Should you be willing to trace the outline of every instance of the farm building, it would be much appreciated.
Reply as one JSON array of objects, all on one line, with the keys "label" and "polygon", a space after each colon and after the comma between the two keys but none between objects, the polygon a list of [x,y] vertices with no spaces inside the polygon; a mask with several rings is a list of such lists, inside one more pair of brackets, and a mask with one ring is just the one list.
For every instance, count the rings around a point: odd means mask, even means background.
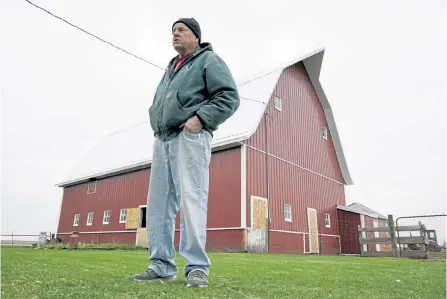
[{"label": "farm building", "polygon": [[[266,74],[240,84],[241,105],[237,112],[215,132],[212,144],[207,239],[207,250],[243,252],[300,253],[320,253],[325,254],[340,253],[341,244],[338,226],[339,208],[345,206],[344,186],[352,183],[331,109],[319,80],[324,52],[324,48],[300,54],[298,58]],[[78,232],[82,242],[107,243],[111,242],[136,244],[140,246],[147,246],[146,226],[146,204],[149,185],[153,137],[151,126],[147,122],[123,130],[101,140],[79,163],[71,173],[68,179],[58,185],[64,190],[57,235],[66,242],[73,231]],[[178,249],[179,237],[179,215],[177,215],[175,238],[175,244]]]},{"label": "farm building", "polygon": [[[354,203],[346,207],[344,206],[338,206],[337,210],[339,230],[341,246],[341,254],[361,254],[359,239],[358,227],[366,228],[381,227],[388,227],[388,217],[381,214],[359,203]],[[371,244],[367,245],[363,245],[363,251],[391,251],[391,244]],[[381,238],[390,237],[384,232],[370,232],[366,233],[363,233],[363,238]]]}]

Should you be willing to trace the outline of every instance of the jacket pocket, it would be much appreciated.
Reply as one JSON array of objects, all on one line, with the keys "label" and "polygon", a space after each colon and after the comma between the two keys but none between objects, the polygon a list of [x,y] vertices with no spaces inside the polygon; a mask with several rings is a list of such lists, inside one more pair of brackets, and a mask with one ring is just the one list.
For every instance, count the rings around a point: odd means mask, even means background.
[{"label": "jacket pocket", "polygon": [[184,122],[186,117],[185,112],[183,107],[178,100],[177,95],[178,97],[178,91],[172,91],[171,97],[167,97],[162,101],[164,102],[163,106],[163,110],[161,113],[161,120],[163,127],[167,128],[178,127]]}]

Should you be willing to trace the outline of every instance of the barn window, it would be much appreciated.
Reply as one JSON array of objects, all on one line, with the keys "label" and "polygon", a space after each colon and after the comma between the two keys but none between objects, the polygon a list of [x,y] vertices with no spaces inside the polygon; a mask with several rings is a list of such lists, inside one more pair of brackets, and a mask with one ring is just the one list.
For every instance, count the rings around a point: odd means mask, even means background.
[{"label": "barn window", "polygon": [[274,98],[274,105],[275,109],[278,109],[276,110],[281,111],[281,98],[279,96],[275,95]]},{"label": "barn window", "polygon": [[288,222],[292,222],[292,212],[291,205],[285,204],[284,207],[284,220]]},{"label": "barn window", "polygon": [[92,225],[93,221],[93,212],[89,212],[88,215],[87,220],[87,224],[88,226]]},{"label": "barn window", "polygon": [[87,192],[87,194],[91,194],[96,192],[96,184],[97,180],[95,179],[90,179],[88,183]]},{"label": "barn window", "polygon": [[81,214],[75,214],[74,219],[73,226],[77,226],[79,225],[80,215]]},{"label": "barn window", "polygon": [[326,141],[328,138],[328,134],[327,129],[326,127],[322,127],[322,136]]},{"label": "barn window", "polygon": [[331,227],[330,220],[330,214],[328,214],[326,213],[324,217],[325,225],[325,227],[329,228]]},{"label": "barn window", "polygon": [[127,209],[121,209],[120,214],[120,223],[126,223],[127,215]]},{"label": "barn window", "polygon": [[104,210],[103,223],[104,224],[109,224],[110,218],[110,210],[106,210],[105,212]]}]

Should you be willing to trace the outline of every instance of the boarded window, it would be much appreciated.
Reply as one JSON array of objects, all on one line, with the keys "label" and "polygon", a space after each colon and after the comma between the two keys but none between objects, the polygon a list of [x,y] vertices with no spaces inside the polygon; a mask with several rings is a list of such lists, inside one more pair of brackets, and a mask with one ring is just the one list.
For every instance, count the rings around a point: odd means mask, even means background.
[{"label": "boarded window", "polygon": [[96,186],[97,180],[95,179],[91,179],[88,183],[87,190],[87,194],[97,193],[96,192]]},{"label": "boarded window", "polygon": [[140,209],[138,208],[130,208],[132,209],[127,209],[127,216],[125,228],[128,229],[134,229],[138,228]]}]

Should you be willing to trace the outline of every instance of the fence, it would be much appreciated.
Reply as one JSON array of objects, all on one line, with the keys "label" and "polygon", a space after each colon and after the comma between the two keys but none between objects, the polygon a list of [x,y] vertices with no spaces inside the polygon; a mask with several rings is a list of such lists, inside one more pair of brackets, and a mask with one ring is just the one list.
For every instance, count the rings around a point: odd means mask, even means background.
[{"label": "fence", "polygon": [[16,234],[15,235],[13,231],[11,234],[1,234],[1,247],[32,247],[37,246],[40,244],[44,244],[55,235],[50,232],[42,232],[39,234]]},{"label": "fence", "polygon": [[[427,254],[428,236],[426,227],[422,224],[407,226],[400,226],[395,229],[393,216],[389,214],[388,219],[389,227],[370,227],[366,228],[358,227],[359,237],[359,241],[361,252],[361,256],[370,257],[377,257],[381,256],[386,257],[399,257],[422,258],[428,258]],[[390,244],[390,250],[368,250],[368,245],[379,246],[384,244]],[[365,236],[365,233],[382,233],[382,236],[377,237],[369,237]],[[401,232],[409,232],[411,236],[401,236]],[[412,232],[418,232],[420,236],[412,236]],[[402,248],[408,249],[403,251]]]},{"label": "fence", "polygon": [[[436,230],[429,230],[425,229],[425,236],[426,238],[424,246],[426,250],[428,257],[438,259],[438,258],[445,259],[445,242],[442,246],[438,244],[438,240],[436,234]],[[406,246],[402,246],[399,242],[400,231],[399,220],[407,219],[426,218],[436,218],[441,217],[445,219],[446,214],[435,214],[431,215],[427,215],[407,216],[398,217],[396,220],[396,224],[398,241],[398,246],[400,255],[402,255],[402,250]]]}]

